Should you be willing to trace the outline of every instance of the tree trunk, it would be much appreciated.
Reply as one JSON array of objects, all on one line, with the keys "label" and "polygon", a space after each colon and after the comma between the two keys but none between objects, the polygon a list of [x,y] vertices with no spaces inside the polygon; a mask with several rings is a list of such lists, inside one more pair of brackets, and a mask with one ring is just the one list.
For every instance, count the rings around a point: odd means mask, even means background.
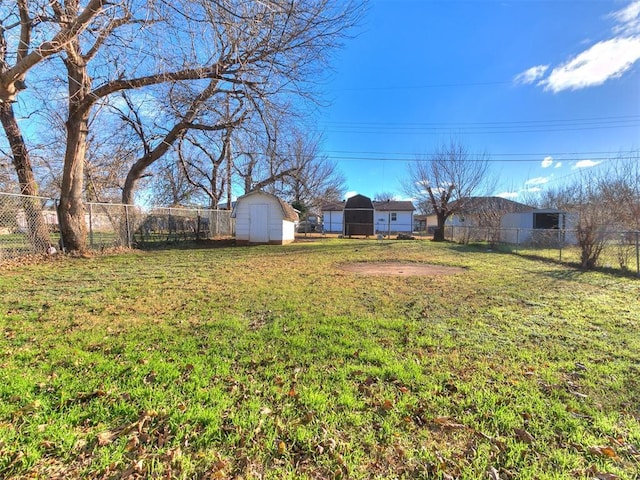
[{"label": "tree trunk", "polygon": [[79,55],[79,46],[75,43],[68,49],[69,58],[65,59],[69,80],[69,116],[66,123],[67,137],[59,210],[59,216],[61,231],[65,248],[69,251],[81,253],[87,250],[87,227],[85,219],[85,209],[83,197],[84,183],[84,170],[86,158],[87,139],[90,109],[85,104],[85,99],[91,92],[91,80],[86,71],[86,66]]},{"label": "tree trunk", "polygon": [[129,171],[126,177],[123,189],[121,200],[123,204],[128,205],[134,205],[134,197],[136,186],[138,181],[141,177],[145,170],[146,166],[139,165],[139,166],[134,165]]},{"label": "tree trunk", "polygon": [[[20,191],[23,195],[36,196],[38,192],[37,184],[33,172],[28,151],[16,120],[12,104],[7,102],[0,102],[0,120],[10,145],[13,163],[18,177]],[[35,251],[44,253],[50,244],[50,235],[42,213],[42,206],[39,199],[30,197],[23,197],[23,205],[27,226],[29,239]]]},{"label": "tree trunk", "polygon": [[445,228],[446,216],[439,213],[436,215],[437,219],[437,226],[434,232],[433,241],[445,241]]},{"label": "tree trunk", "polygon": [[72,252],[84,252],[87,248],[87,228],[85,218],[85,210],[83,198],[84,172],[84,167],[86,152],[86,139],[88,124],[88,112],[76,117],[70,117],[67,123],[67,146],[64,165],[59,212],[61,231],[65,248]]}]

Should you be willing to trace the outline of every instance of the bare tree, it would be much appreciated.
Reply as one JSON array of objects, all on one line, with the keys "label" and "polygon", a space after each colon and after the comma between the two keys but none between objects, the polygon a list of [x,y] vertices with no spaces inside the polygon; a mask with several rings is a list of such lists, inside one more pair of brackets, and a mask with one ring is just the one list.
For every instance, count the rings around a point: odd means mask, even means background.
[{"label": "bare tree", "polygon": [[391,192],[381,191],[383,192],[378,192],[374,194],[373,200],[376,201],[382,202],[383,201],[389,201],[398,200],[397,195]]},{"label": "bare tree", "polygon": [[[0,96],[2,123],[11,145],[17,171],[27,172],[21,180],[21,185],[37,186],[27,173],[32,172],[26,145],[15,118],[11,103],[25,86],[25,76],[37,66],[51,70],[51,76],[67,82],[66,143],[61,184],[60,218],[62,234],[69,249],[80,251],[86,247],[86,229],[84,215],[85,170],[88,148],[91,115],[95,108],[108,102],[114,94],[126,90],[146,91],[162,99],[179,87],[192,92],[179,109],[164,111],[170,127],[130,168],[123,187],[123,199],[128,200],[146,169],[165,155],[186,131],[199,125],[220,125],[216,122],[200,122],[209,102],[218,102],[221,96],[243,96],[254,112],[260,112],[270,102],[287,95],[312,96],[312,90],[304,87],[306,81],[323,68],[329,51],[338,45],[346,29],[356,21],[359,11],[358,3],[333,0],[302,0],[298,2],[271,0],[240,2],[229,0],[160,0],[152,2],[89,0],[18,0],[11,22],[5,18],[3,33],[15,24],[19,34],[11,44],[3,35],[1,46]],[[44,65],[43,60],[53,56],[62,57],[65,69],[62,76],[51,61]]]},{"label": "bare tree", "polygon": [[[558,188],[546,191],[543,197],[543,205],[564,210],[572,214],[576,220],[576,236],[578,245],[581,251],[581,268],[591,269],[597,266],[600,255],[607,244],[613,232],[622,233],[626,230],[636,230],[640,224],[640,169],[637,152],[617,157],[599,168],[582,172],[580,176],[572,182]],[[620,267],[625,268],[627,259],[619,250]]]},{"label": "bare tree", "polygon": [[236,170],[243,183],[245,193],[255,190],[264,190],[274,194],[282,194],[282,185],[300,172],[300,165],[296,160],[295,153],[291,153],[295,145],[296,128],[292,123],[293,118],[285,116],[279,109],[268,109],[256,120],[266,126],[263,132],[254,120],[249,127],[241,130],[235,142],[237,146],[235,154],[239,156],[236,165]]},{"label": "bare tree", "polygon": [[616,228],[630,230],[640,230],[640,151],[623,153],[611,162],[608,168],[603,169],[597,179],[598,186],[602,197],[602,201],[608,210]]},{"label": "bare tree", "polygon": [[606,244],[606,234],[611,217],[604,204],[600,189],[596,180],[596,172],[583,172],[580,178],[566,185],[545,191],[542,202],[547,207],[563,210],[573,215],[576,220],[575,230],[577,242],[581,252],[581,267],[585,269],[592,269],[597,265],[598,259]]},{"label": "bare tree", "polygon": [[404,184],[406,193],[416,199],[419,205],[427,208],[426,213],[433,212],[437,217],[437,227],[434,233],[433,241],[443,241],[446,220],[452,215],[459,211],[464,210],[466,201],[483,190],[488,190],[491,185],[489,158],[487,154],[471,154],[467,148],[460,140],[450,139],[449,143],[443,143],[434,154],[426,158],[418,159],[409,166],[408,182]]},{"label": "bare tree", "polygon": [[[17,0],[3,15],[0,31],[0,121],[8,141],[14,166],[18,180],[20,192],[26,195],[34,196],[38,194],[38,186],[33,172],[32,161],[24,136],[18,123],[14,105],[20,92],[27,88],[25,80],[28,72],[46,59],[59,53],[72,39],[76,38],[86,30],[92,19],[101,13],[106,0],[90,0],[83,9],[77,8],[78,14],[73,18],[67,18],[64,23],[51,22],[53,16],[50,8],[59,2]],[[24,205],[27,216],[29,233],[35,248],[43,251],[49,243],[49,236],[38,200],[26,198]]]},{"label": "bare tree", "polygon": [[199,188],[191,183],[185,173],[184,168],[172,155],[168,155],[149,169],[151,174],[149,184],[150,194],[149,198],[153,205],[165,206],[170,207],[175,206],[202,205],[206,200],[205,196]]},{"label": "bare tree", "polygon": [[281,194],[296,206],[306,211],[314,208],[318,209],[323,201],[343,197],[346,189],[344,176],[335,163],[330,160],[320,153],[321,136],[295,129],[291,134],[285,150],[285,154],[292,168],[290,175],[280,181]]},{"label": "bare tree", "polygon": [[232,186],[229,178],[232,173],[231,140],[233,128],[229,128],[213,139],[210,132],[202,132],[200,136],[190,135],[181,141],[178,151],[181,169],[188,183],[207,198],[210,208],[217,208],[226,193],[231,191]]}]

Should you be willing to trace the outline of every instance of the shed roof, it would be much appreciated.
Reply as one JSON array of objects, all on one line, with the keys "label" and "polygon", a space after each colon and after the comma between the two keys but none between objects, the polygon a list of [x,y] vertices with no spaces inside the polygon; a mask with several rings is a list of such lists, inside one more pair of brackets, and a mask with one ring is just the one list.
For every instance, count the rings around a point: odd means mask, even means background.
[{"label": "shed roof", "polygon": [[370,198],[363,195],[358,194],[347,199],[343,209],[369,209],[373,210],[373,204]]},{"label": "shed roof", "polygon": [[[236,200],[236,205],[246,198],[252,196],[257,195],[261,195],[269,197],[276,200],[282,211],[283,215],[283,219],[294,222],[298,221],[299,217],[297,212],[292,206],[275,195],[270,193],[259,190],[255,190],[244,195],[240,197]],[[235,207],[231,217],[236,217],[236,212]]]}]

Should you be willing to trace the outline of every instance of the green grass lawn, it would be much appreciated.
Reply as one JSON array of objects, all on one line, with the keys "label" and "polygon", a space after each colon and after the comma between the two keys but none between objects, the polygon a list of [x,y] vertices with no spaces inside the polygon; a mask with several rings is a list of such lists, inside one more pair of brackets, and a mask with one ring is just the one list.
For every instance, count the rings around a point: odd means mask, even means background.
[{"label": "green grass lawn", "polygon": [[[426,241],[388,242],[331,239],[274,247],[176,249],[128,253],[84,259],[66,258],[0,271],[0,478],[437,478],[492,479],[637,478],[640,464],[640,281],[503,254]],[[342,271],[341,263],[377,260],[425,263],[463,267],[459,274],[434,276],[369,276]]]}]

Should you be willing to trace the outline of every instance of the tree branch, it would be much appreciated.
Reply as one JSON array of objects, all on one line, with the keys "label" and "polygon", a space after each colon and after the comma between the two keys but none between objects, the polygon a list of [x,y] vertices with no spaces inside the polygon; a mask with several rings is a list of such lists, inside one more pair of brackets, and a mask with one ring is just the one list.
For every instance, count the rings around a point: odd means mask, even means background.
[{"label": "tree branch", "polygon": [[22,79],[28,70],[44,59],[61,51],[67,44],[78,36],[89,24],[103,8],[108,0],[90,0],[86,7],[74,20],[69,26],[61,30],[49,41],[44,42],[39,46],[29,53],[20,58],[13,67],[4,72],[0,76],[0,102],[10,102],[14,100],[17,93],[16,82]]}]

